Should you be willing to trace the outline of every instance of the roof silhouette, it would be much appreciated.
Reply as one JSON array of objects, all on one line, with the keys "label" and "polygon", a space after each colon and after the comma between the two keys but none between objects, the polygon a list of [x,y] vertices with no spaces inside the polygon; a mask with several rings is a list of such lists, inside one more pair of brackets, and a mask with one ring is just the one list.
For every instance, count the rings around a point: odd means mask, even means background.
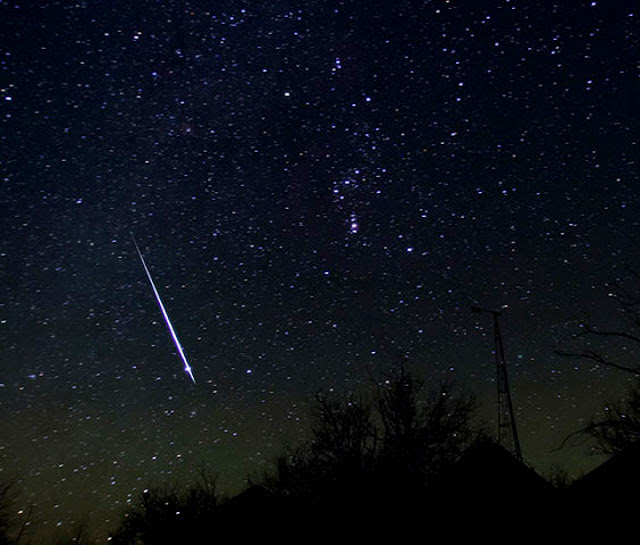
[{"label": "roof silhouette", "polygon": [[605,495],[636,494],[640,486],[640,440],[630,445],[620,453],[616,454],[576,481],[570,486],[567,492],[573,498],[584,500]]}]

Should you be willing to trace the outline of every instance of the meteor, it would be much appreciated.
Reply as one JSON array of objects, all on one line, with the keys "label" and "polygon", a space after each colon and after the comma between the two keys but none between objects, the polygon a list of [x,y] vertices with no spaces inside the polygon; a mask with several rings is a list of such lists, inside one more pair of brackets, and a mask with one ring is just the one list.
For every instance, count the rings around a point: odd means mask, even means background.
[{"label": "meteor", "polygon": [[146,264],[142,253],[132,232],[131,234],[132,239],[143,266],[156,298],[168,328],[181,358],[184,364],[184,370],[190,377],[194,384],[196,383],[191,367],[188,362],[174,329],[171,323],[167,312],[163,304],[158,291],[151,276],[150,272]]}]

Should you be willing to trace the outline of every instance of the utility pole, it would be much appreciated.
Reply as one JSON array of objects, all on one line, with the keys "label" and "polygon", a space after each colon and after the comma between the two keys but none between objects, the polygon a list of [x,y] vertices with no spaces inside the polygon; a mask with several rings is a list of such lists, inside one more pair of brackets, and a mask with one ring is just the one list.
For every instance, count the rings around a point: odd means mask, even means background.
[{"label": "utility pole", "polygon": [[517,430],[508,381],[507,374],[503,343],[498,321],[499,311],[494,311],[481,308],[476,306],[472,306],[472,312],[477,313],[487,313],[493,315],[494,333],[495,356],[497,375],[498,403],[498,443],[507,448],[511,448],[516,458],[522,463],[523,460]]}]

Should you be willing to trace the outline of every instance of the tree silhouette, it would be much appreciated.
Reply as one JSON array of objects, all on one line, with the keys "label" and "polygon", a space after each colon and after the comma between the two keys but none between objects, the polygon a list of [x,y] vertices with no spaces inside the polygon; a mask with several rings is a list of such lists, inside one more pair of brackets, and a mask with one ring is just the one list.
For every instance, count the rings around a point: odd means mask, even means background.
[{"label": "tree silhouette", "polygon": [[[320,393],[315,397],[311,410],[311,428],[308,440],[286,448],[270,472],[249,481],[250,486],[236,497],[223,501],[215,494],[215,480],[203,475],[199,483],[184,490],[151,488],[142,493],[135,504],[124,512],[119,528],[110,535],[113,545],[162,545],[166,543],[200,543],[249,528],[266,528],[276,520],[290,528],[308,529],[308,522],[329,521],[337,527],[349,523],[352,528],[369,522],[373,516],[397,518],[422,509],[428,504],[428,490],[434,490],[434,496],[443,497],[438,479],[456,462],[475,436],[472,419],[476,404],[471,397],[457,393],[450,384],[444,383],[430,391],[403,366],[376,383],[371,395]],[[409,519],[414,523],[423,519],[415,516]]]},{"label": "tree silhouette", "polygon": [[198,543],[211,532],[211,524],[217,518],[219,502],[219,498],[216,492],[215,478],[201,471],[199,482],[183,491],[167,488],[152,488],[144,490],[138,499],[137,504],[128,508],[123,514],[119,528],[109,538],[114,545],[159,545],[181,543]]},{"label": "tree silhouette", "polygon": [[361,489],[374,468],[376,460],[378,440],[378,431],[373,422],[371,404],[365,397],[356,398],[352,393],[343,399],[320,392],[315,398],[311,411],[311,440],[298,445],[285,447],[284,453],[276,459],[274,472],[263,476],[260,484],[277,495],[300,499],[316,504],[338,495],[346,489]]},{"label": "tree silhouette", "polygon": [[336,395],[320,394],[316,397],[311,413],[311,439],[296,446],[286,448],[284,454],[277,458],[274,471],[262,478],[261,485],[276,495],[289,497],[335,513],[347,504],[351,514],[389,510],[391,500],[398,509],[414,503],[418,496],[424,497],[427,487],[436,482],[446,468],[456,462],[475,436],[472,421],[476,404],[472,397],[456,393],[451,384],[445,383],[429,392],[425,391],[424,383],[412,375],[404,365],[375,384],[375,394],[369,398],[350,394],[341,398]]},{"label": "tree silhouette", "polygon": [[11,507],[15,498],[15,483],[11,481],[0,483],[0,545],[8,545],[13,542],[10,540],[9,533],[11,525],[10,510]]},{"label": "tree silhouette", "polygon": [[441,475],[446,468],[456,462],[464,450],[476,436],[472,423],[472,418],[477,405],[473,396],[456,394],[452,383],[444,382],[429,392],[425,392],[424,382],[410,374],[405,366],[401,366],[377,386],[376,405],[382,424],[382,445],[378,463],[387,476],[405,489],[410,486],[421,488],[430,484]]},{"label": "tree silhouette", "polygon": [[[626,397],[620,401],[610,401],[605,404],[599,417],[592,418],[585,427],[569,435],[562,444],[578,436],[589,437],[595,440],[597,453],[613,455],[620,452],[630,445],[640,440],[640,365],[626,363],[612,357],[604,347],[592,348],[596,341],[624,343],[622,348],[625,353],[632,353],[634,347],[640,348],[640,295],[636,287],[630,288],[623,282],[618,280],[608,284],[609,296],[616,301],[620,315],[624,317],[627,325],[622,329],[608,329],[593,325],[592,318],[588,315],[580,321],[577,332],[572,335],[574,340],[583,340],[582,348],[575,350],[556,349],[556,354],[567,358],[587,360],[599,365],[616,369],[635,376],[637,381],[628,389]],[[640,274],[626,263],[626,269],[635,285],[640,283]]]},{"label": "tree silhouette", "polygon": [[312,409],[312,438],[311,451],[316,458],[327,465],[338,467],[344,465],[347,470],[366,471],[370,468],[377,445],[377,430],[372,421],[370,403],[363,397],[356,399],[351,393],[343,403],[323,393],[319,393],[316,398],[316,402]]},{"label": "tree silhouette", "polygon": [[575,435],[589,436],[596,441],[596,451],[601,454],[613,455],[622,452],[630,445],[640,441],[640,379],[635,384],[628,389],[626,397],[621,400],[607,403],[602,409],[599,417],[592,418],[583,429],[578,431]]},{"label": "tree silhouette", "polygon": [[30,521],[33,509],[33,505],[29,508],[21,523],[14,519],[12,511],[20,493],[18,485],[18,479],[11,479],[0,483],[0,545],[17,545],[22,542],[22,538],[25,537],[25,532]]},{"label": "tree silhouette", "polygon": [[[632,353],[634,345],[640,350],[640,295],[635,287],[630,289],[622,280],[608,283],[608,295],[615,300],[618,308],[619,314],[625,318],[626,326],[621,329],[609,329],[594,325],[591,315],[587,314],[578,322],[578,331],[572,334],[572,340],[583,340],[582,347],[572,350],[558,349],[554,352],[562,357],[591,361],[599,365],[609,367],[640,376],[640,365],[622,362],[613,358],[600,349],[593,349],[592,345],[597,341],[620,341],[625,343],[624,352]],[[634,283],[640,283],[640,274],[626,263],[626,269]],[[631,349],[626,345],[631,344]]]}]

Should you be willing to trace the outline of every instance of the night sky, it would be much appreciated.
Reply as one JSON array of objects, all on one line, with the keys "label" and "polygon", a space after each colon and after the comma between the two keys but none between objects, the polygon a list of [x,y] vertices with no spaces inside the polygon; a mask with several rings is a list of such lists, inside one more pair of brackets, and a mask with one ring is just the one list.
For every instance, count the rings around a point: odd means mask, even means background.
[{"label": "night sky", "polygon": [[[250,1],[48,1],[0,3],[1,236],[0,240],[0,480],[18,476],[23,492],[17,509],[33,504],[36,531],[67,527],[90,512],[90,525],[103,533],[146,485],[190,483],[202,465],[219,474],[223,490],[238,491],[248,473],[266,468],[285,443],[305,437],[309,397],[319,389],[358,390],[406,358],[429,385],[449,378],[478,395],[489,429],[495,426],[496,401],[492,317],[470,313],[471,304],[502,310],[501,324],[524,458],[543,474],[558,464],[574,475],[599,463],[583,446],[551,452],[608,398],[621,396],[631,377],[619,371],[554,356],[554,349],[571,346],[577,318],[587,311],[604,326],[621,324],[606,282],[630,280],[624,263],[640,266],[638,4],[632,1],[363,1]],[[134,233],[194,373],[196,385],[185,372],[130,236]],[[608,346],[609,355],[634,358],[629,346]]]}]

